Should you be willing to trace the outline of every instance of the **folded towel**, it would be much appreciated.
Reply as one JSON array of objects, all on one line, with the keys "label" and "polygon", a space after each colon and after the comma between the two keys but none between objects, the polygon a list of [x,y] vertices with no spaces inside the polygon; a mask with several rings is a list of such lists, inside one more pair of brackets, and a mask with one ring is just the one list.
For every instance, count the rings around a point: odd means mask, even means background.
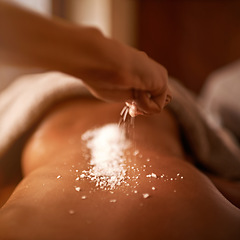
[{"label": "folded towel", "polygon": [[82,95],[87,93],[87,91],[80,80],[70,76],[57,72],[51,72],[49,73],[26,75],[15,80],[11,85],[4,89],[0,95],[0,159],[16,140],[31,127],[42,115],[49,107],[62,99],[72,96]]},{"label": "folded towel", "polygon": [[[59,101],[67,97],[88,94],[88,92],[80,80],[58,72],[50,72],[52,73],[37,74],[24,76],[20,78],[4,90],[0,96],[0,159],[9,152],[14,144],[25,132],[31,128],[49,107],[55,104]],[[199,105],[195,97],[187,90],[176,81],[170,80],[171,88],[174,98],[169,108],[176,117],[196,161],[211,171],[222,176],[235,179],[240,179],[240,152],[239,147],[232,137],[222,128],[216,127],[209,122]]]}]

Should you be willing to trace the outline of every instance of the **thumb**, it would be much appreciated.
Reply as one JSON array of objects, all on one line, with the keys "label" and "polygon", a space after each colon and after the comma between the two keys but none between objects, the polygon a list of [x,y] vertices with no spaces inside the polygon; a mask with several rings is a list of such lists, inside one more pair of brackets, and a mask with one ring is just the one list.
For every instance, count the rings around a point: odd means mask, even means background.
[{"label": "thumb", "polygon": [[172,99],[172,95],[168,87],[167,90],[162,93],[158,95],[152,96],[149,92],[137,90],[138,91],[134,91],[134,95],[135,101],[137,105],[138,110],[144,113],[145,114],[149,114],[160,113],[165,106],[170,103]]}]

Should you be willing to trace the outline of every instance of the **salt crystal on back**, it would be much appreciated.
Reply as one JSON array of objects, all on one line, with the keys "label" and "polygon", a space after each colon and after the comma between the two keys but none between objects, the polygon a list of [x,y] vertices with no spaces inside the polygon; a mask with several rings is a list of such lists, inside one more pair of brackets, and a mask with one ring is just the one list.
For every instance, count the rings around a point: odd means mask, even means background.
[{"label": "salt crystal on back", "polygon": [[157,175],[154,173],[153,173],[150,175],[154,178],[157,178]]},{"label": "salt crystal on back", "polygon": [[143,199],[144,197],[145,199],[150,197],[151,196],[147,193],[144,193],[143,195]]},{"label": "salt crystal on back", "polygon": [[75,189],[78,193],[81,189],[80,187],[75,187]]}]

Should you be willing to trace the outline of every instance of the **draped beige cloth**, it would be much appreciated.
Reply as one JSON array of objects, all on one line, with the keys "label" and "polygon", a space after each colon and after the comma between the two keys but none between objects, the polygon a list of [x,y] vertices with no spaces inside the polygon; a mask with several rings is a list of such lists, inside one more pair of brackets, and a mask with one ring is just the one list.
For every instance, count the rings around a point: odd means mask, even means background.
[{"label": "draped beige cloth", "polygon": [[240,150],[239,143],[233,133],[229,131],[229,129],[223,127],[219,122],[215,121],[211,118],[211,114],[202,107],[197,100],[196,97],[175,81],[171,81],[171,87],[174,98],[169,107],[178,120],[181,129],[188,146],[196,162],[204,167],[211,172],[227,178],[240,180]]},{"label": "draped beige cloth", "polygon": [[75,78],[58,72],[51,72],[47,73],[35,74],[29,75],[25,75],[17,79],[1,92],[0,97],[0,158],[22,134],[24,134],[43,114],[47,109],[64,98],[86,94],[88,93],[81,80]]}]

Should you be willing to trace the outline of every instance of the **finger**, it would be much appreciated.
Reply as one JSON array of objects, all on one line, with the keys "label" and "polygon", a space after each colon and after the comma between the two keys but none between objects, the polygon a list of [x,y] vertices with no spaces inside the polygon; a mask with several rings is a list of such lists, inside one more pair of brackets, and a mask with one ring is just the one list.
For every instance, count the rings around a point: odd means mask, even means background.
[{"label": "finger", "polygon": [[162,108],[159,102],[162,102],[163,100],[159,98],[164,98],[164,96],[160,96],[155,100],[148,92],[142,91],[137,91],[137,92],[135,95],[135,102],[136,100],[138,110],[144,113],[145,115],[157,113],[161,112]]},{"label": "finger", "polygon": [[164,107],[170,103],[172,99],[172,95],[169,89],[167,87],[167,90],[166,90],[162,93],[154,96],[144,91],[135,91],[135,102],[136,100],[138,110],[146,115],[151,114],[160,113]]},{"label": "finger", "polygon": [[168,87],[165,101],[164,107],[166,107],[172,100],[172,94],[169,88]]}]

